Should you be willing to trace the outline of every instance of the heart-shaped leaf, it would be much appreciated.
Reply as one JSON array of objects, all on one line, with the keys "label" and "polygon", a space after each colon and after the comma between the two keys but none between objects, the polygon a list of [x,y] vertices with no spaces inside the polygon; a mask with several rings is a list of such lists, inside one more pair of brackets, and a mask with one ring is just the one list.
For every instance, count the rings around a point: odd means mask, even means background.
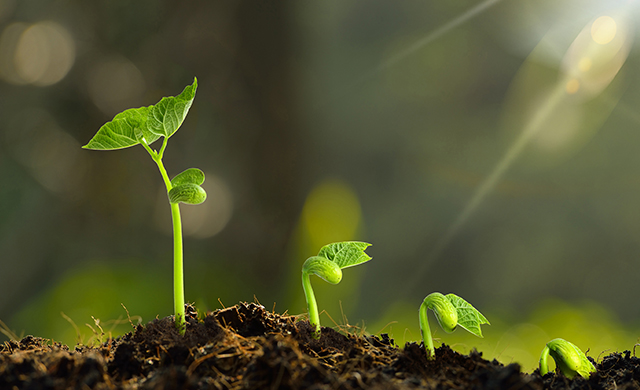
[{"label": "heart-shaped leaf", "polygon": [[155,105],[144,107],[128,109],[116,115],[113,120],[103,125],[92,139],[82,148],[97,150],[110,150],[126,148],[139,144],[143,137],[148,146],[161,137],[169,137],[176,132],[184,120],[194,100],[197,87],[197,79],[194,78],[193,84],[185,88],[181,94],[175,97],[164,97]]},{"label": "heart-shaped leaf", "polygon": [[197,79],[194,79],[193,84],[186,87],[180,95],[173,97],[163,97],[160,102],[150,108],[149,116],[147,124],[149,131],[159,136],[169,137],[177,131],[185,118],[194,100],[197,87]]},{"label": "heart-shaped leaf", "polygon": [[141,107],[126,110],[116,115],[112,121],[108,122],[101,127],[93,138],[82,148],[97,150],[110,150],[126,148],[139,144],[143,136],[148,144],[155,142],[160,136],[153,134],[147,130],[147,122],[150,110],[150,107]]}]

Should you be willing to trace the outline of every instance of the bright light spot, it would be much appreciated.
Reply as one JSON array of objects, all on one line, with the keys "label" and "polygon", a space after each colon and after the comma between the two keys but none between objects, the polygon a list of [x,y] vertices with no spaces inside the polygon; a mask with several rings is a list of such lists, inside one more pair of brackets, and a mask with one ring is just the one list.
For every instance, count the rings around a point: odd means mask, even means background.
[{"label": "bright light spot", "polygon": [[594,21],[591,27],[591,36],[594,41],[599,44],[603,45],[611,42],[614,38],[616,34],[617,30],[617,25],[614,19],[608,16],[601,16]]},{"label": "bright light spot", "polygon": [[586,72],[590,70],[593,64],[592,60],[588,58],[582,58],[578,63],[578,69],[582,72]]},{"label": "bright light spot", "polygon": [[[233,210],[233,198],[231,192],[226,184],[221,178],[209,173],[205,173],[206,179],[202,186],[205,190],[207,194],[207,198],[204,203],[197,205],[181,205],[181,210],[184,234],[196,238],[206,238],[214,236],[223,230],[226,226],[231,218]],[[166,203],[164,206],[166,212]]]},{"label": "bright light spot", "polygon": [[579,89],[574,92],[582,101],[594,98],[610,85],[626,60],[631,46],[633,36],[630,25],[621,14],[615,18],[608,16],[602,16],[586,25],[574,40],[566,52],[561,64],[562,78],[577,79],[580,85]]},{"label": "bright light spot", "polygon": [[75,62],[75,44],[73,39],[65,28],[51,21],[45,21],[31,25],[16,23],[7,26],[0,37],[0,74],[5,81],[16,84],[33,84],[39,86],[47,86],[57,83],[65,77]]},{"label": "bright light spot", "polygon": [[580,86],[580,82],[576,79],[572,79],[568,81],[565,86],[565,89],[568,94],[573,94],[577,92],[579,90]]},{"label": "bright light spot", "polygon": [[360,223],[361,211],[360,204],[356,195],[349,185],[339,180],[326,180],[315,187],[307,198],[303,209],[302,220],[311,240],[311,244],[316,248],[331,242],[350,240],[355,238]]},{"label": "bright light spot", "polygon": [[146,88],[144,79],[138,68],[128,59],[119,57],[110,59],[97,64],[90,70],[88,77],[88,83],[89,95],[96,106],[104,113],[111,116],[128,108],[141,106],[140,100]]},{"label": "bright light spot", "polygon": [[25,82],[41,86],[51,85],[56,83],[66,76],[75,60],[75,44],[69,33],[61,26],[53,22],[41,22],[33,25],[24,31],[17,45],[15,56],[16,71]]},{"label": "bright light spot", "polygon": [[12,23],[4,29],[0,38],[0,76],[6,81],[13,84],[25,84],[24,80],[21,79],[17,73],[15,67],[14,56],[18,40],[22,34],[28,27],[28,25],[24,23]]},{"label": "bright light spot", "polygon": [[[233,213],[233,196],[227,184],[219,177],[213,174],[205,172],[205,181],[202,185],[207,194],[207,199],[202,203],[198,205],[191,205],[181,204],[180,208],[183,232],[185,236],[201,239],[208,238],[220,233],[227,225],[231,218]],[[161,227],[162,231],[168,235],[172,235],[171,217],[169,211],[167,195],[166,191],[163,186],[159,191],[154,217],[158,227]]]}]

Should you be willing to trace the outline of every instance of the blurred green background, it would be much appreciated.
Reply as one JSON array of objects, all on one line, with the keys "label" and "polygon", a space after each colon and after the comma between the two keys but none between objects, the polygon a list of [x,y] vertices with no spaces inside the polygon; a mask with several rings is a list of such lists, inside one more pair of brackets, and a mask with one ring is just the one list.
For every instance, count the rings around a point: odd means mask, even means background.
[{"label": "blurred green background", "polygon": [[342,324],[363,325],[371,333],[390,332],[399,344],[420,339],[417,310],[423,298],[433,291],[457,293],[483,312],[491,322],[480,340],[459,330],[447,336],[438,328],[436,337],[466,353],[472,347],[503,362],[517,361],[531,371],[545,343],[555,337],[567,338],[594,357],[632,348],[640,337],[640,306],[637,301],[640,260],[640,92],[637,1],[556,0],[422,1],[341,0],[300,2],[288,1],[32,0],[0,0],[0,318],[16,335],[31,334],[71,344],[95,340],[96,319],[106,333],[116,335],[131,330],[124,304],[134,323],[172,314],[172,250],[170,214],[159,173],[142,147],[104,153],[80,149],[102,125],[123,109],[156,103],[163,96],[176,95],[197,76],[200,85],[190,114],[167,148],[164,161],[170,176],[192,166],[205,170],[208,200],[200,206],[184,206],[186,298],[204,311],[256,299],[268,308],[297,315],[306,311],[300,281],[301,264],[327,242],[359,239],[375,244],[368,251],[375,260],[347,271],[336,287],[313,279],[324,325]]}]

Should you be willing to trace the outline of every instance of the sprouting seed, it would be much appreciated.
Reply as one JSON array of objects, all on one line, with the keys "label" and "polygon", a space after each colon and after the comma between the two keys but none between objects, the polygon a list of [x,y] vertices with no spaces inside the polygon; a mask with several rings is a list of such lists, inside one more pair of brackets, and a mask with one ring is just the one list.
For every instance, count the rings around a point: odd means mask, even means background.
[{"label": "sprouting seed", "polygon": [[539,364],[540,374],[544,375],[549,372],[548,365],[548,357],[551,356],[560,370],[567,378],[572,379],[577,375],[588,378],[592,372],[596,372],[596,369],[583,352],[574,344],[561,338],[556,338],[547,343],[541,354]]},{"label": "sprouting seed", "polygon": [[302,283],[307,303],[310,324],[314,328],[313,333],[313,338],[319,338],[321,333],[319,314],[315,297],[310,281],[310,275],[314,274],[326,281],[332,284],[336,284],[340,282],[342,278],[342,268],[359,265],[372,259],[363,251],[372,244],[362,242],[348,241],[329,244],[321,248],[317,256],[312,256],[305,261],[302,268]]},{"label": "sprouting seed", "polygon": [[473,334],[483,338],[480,325],[485,324],[489,324],[489,321],[475,308],[463,299],[453,294],[445,295],[435,292],[428,295],[423,301],[419,310],[419,319],[424,345],[428,359],[435,359],[435,351],[432,337],[428,321],[427,312],[430,308],[434,313],[441,327],[448,333],[453,332],[458,325]]}]

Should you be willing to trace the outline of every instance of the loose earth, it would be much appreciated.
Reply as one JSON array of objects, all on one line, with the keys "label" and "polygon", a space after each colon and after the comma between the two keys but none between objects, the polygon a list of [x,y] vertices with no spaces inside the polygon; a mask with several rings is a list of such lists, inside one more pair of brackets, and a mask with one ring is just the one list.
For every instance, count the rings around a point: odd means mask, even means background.
[{"label": "loose earth", "polygon": [[588,380],[580,377],[570,380],[559,374],[549,373],[542,378],[537,370],[530,374],[524,373],[516,362],[508,365],[483,359],[482,354],[474,351],[465,356],[444,345],[436,349],[436,360],[428,361],[423,346],[408,342],[402,350],[387,335],[367,336],[340,333],[330,328],[322,328],[322,337],[318,340],[312,339],[310,323],[296,317],[272,313],[255,303],[241,303],[232,307],[214,311],[199,319],[193,306],[187,309],[187,333],[181,337],[176,330],[172,317],[157,319],[125,335],[94,347],[78,347],[74,350],[42,338],[28,336],[19,341],[9,341],[0,346],[0,389],[279,389],[556,389],[640,389],[640,360],[629,352],[611,354],[595,365],[597,370]]}]

